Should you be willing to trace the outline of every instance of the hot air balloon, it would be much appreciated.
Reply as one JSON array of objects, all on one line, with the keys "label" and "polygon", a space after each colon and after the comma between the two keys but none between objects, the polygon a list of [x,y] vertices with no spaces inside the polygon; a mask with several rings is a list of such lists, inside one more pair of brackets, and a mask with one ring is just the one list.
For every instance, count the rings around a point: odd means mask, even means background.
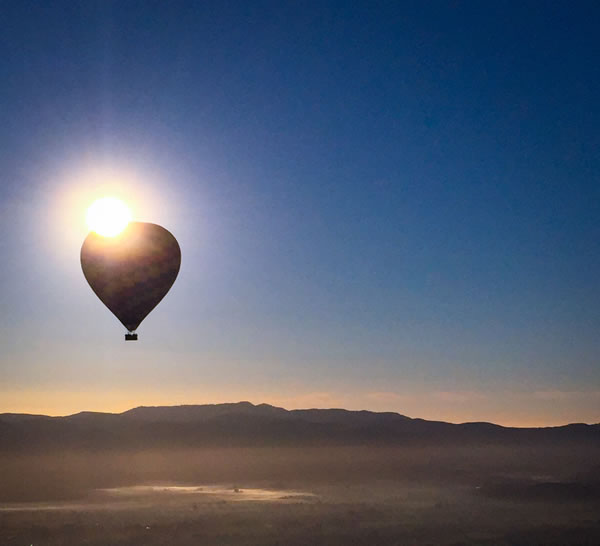
[{"label": "hot air balloon", "polygon": [[89,233],[81,248],[81,264],[84,276],[92,289],[99,298],[127,329],[126,340],[138,340],[135,331],[143,320],[165,296],[173,284],[180,270],[181,256],[179,244],[173,235],[163,227],[152,223],[132,222],[116,237],[105,237],[93,232]]}]

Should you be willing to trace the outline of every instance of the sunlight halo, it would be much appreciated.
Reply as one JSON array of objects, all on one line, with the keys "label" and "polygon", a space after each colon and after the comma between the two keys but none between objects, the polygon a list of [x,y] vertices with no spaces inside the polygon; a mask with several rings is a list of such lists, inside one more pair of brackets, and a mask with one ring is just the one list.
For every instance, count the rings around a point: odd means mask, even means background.
[{"label": "sunlight halo", "polygon": [[119,199],[114,197],[104,197],[97,200],[88,208],[86,216],[86,222],[90,230],[104,237],[115,237],[124,230],[132,219],[131,211],[127,205]]}]

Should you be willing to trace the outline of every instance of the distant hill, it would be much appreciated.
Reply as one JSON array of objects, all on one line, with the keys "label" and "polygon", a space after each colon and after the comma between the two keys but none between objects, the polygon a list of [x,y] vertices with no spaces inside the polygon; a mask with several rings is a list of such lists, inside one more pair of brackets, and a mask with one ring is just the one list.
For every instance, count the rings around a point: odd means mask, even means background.
[{"label": "distant hill", "polygon": [[210,405],[194,405],[134,408],[119,414],[87,412],[61,417],[21,414],[0,414],[0,451],[31,451],[65,449],[137,449],[175,447],[227,446],[298,446],[359,445],[378,446],[472,444],[572,444],[600,446],[600,425],[573,424],[559,427],[535,428],[512,428],[486,423],[455,424],[411,418],[395,413],[383,413],[337,409],[288,410],[266,404],[255,405],[247,402]]}]

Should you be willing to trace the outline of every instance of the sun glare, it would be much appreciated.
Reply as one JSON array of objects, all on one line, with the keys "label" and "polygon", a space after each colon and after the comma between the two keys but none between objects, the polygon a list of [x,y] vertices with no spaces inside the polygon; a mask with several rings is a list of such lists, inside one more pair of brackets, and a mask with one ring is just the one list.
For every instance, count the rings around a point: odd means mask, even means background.
[{"label": "sun glare", "polygon": [[131,214],[130,210],[125,203],[118,199],[113,197],[105,197],[95,201],[88,209],[86,217],[86,221],[89,229],[104,237],[114,237],[123,231],[131,220]]}]

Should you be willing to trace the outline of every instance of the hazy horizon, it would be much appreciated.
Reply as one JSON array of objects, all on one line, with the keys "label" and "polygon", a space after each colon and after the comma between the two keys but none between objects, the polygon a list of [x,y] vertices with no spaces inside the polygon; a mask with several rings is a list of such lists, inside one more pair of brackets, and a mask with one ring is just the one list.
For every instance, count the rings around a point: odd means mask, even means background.
[{"label": "hazy horizon", "polygon": [[[25,410],[19,411],[12,409],[4,409],[0,405],[0,413],[42,415],[54,417],[64,417],[84,412],[93,412],[119,414],[140,407],[167,407],[233,404],[244,402],[249,402],[254,405],[266,404],[287,410],[308,409],[342,409],[351,411],[392,412],[412,418],[418,418],[433,421],[440,421],[458,424],[472,422],[487,422],[508,427],[528,428],[561,426],[569,424],[581,423],[590,424],[600,424],[600,421],[592,421],[536,422],[500,422],[479,418],[459,418],[438,417],[434,414],[428,416],[413,414],[404,411],[383,406],[378,408],[357,406],[352,408],[333,403],[329,405],[325,404],[318,405],[304,404],[300,402],[295,403],[291,400],[287,403],[273,402],[262,400],[243,398],[229,400],[213,401],[187,401],[175,403],[157,403],[139,402],[129,405],[118,405],[113,407],[99,406],[91,406],[79,407],[66,411]],[[438,397],[453,397],[453,393],[436,393]],[[309,400],[309,397],[303,397],[302,400]],[[539,392],[540,396],[546,395]],[[319,399],[318,395],[315,400]]]}]

